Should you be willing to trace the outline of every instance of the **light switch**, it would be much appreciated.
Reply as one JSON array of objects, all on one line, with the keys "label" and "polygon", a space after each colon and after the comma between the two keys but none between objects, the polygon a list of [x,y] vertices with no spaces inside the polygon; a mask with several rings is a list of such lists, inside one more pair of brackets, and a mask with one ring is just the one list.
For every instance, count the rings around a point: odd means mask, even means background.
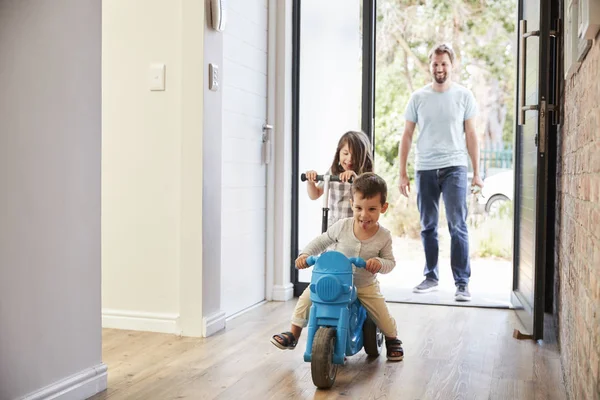
[{"label": "light switch", "polygon": [[209,64],[209,90],[216,91],[218,90],[219,84],[219,70],[217,65],[210,63]]},{"label": "light switch", "polygon": [[149,89],[152,91],[165,91],[165,64],[151,64],[149,70]]}]

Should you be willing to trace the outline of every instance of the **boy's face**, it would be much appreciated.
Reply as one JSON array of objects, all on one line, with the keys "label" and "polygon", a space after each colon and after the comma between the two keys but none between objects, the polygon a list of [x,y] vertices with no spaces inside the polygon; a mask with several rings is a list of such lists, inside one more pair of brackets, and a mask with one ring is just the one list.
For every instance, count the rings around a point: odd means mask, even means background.
[{"label": "boy's face", "polygon": [[389,203],[381,204],[381,194],[377,194],[376,196],[369,198],[364,198],[361,192],[355,192],[352,201],[352,206],[355,220],[363,230],[368,230],[377,225],[380,215],[386,211]]}]

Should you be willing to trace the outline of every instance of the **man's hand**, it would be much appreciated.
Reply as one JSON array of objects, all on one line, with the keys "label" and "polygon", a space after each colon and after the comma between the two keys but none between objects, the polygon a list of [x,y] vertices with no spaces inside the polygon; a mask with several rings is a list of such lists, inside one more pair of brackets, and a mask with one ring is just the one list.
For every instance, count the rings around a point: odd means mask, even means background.
[{"label": "man's hand", "polygon": [[[478,186],[481,190],[484,186],[484,185],[483,181],[478,175],[474,175],[472,179],[471,186]],[[473,190],[470,191],[473,193]]]},{"label": "man's hand", "polygon": [[399,189],[402,195],[406,196],[407,198],[410,192],[410,180],[408,176],[409,175],[400,175],[399,184]]},{"label": "man's hand", "polygon": [[374,274],[378,273],[382,266],[381,262],[375,258],[370,258],[372,259],[367,260],[365,269],[373,274]]},{"label": "man's hand", "polygon": [[309,267],[306,261],[306,260],[308,257],[308,255],[306,254],[300,254],[297,258],[295,262],[295,265],[297,269],[304,269]]}]

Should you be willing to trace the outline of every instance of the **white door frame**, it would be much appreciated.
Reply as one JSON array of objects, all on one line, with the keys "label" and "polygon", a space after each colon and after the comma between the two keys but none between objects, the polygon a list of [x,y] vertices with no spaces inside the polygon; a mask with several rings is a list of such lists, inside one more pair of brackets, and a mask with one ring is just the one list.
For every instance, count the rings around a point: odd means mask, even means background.
[{"label": "white door frame", "polygon": [[290,280],[291,214],[292,136],[291,132],[292,110],[291,76],[292,58],[292,0],[268,0],[268,37],[267,122],[274,127],[271,131],[271,160],[267,167],[267,208],[266,273],[265,298],[269,301],[286,301],[293,298],[293,285]]}]

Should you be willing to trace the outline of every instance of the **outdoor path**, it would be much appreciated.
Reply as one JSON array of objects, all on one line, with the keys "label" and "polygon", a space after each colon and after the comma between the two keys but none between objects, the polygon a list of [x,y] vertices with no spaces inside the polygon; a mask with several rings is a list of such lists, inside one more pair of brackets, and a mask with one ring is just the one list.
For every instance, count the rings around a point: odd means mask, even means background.
[{"label": "outdoor path", "polygon": [[394,237],[394,253],[397,263],[395,269],[389,274],[378,276],[382,291],[388,302],[404,302],[411,303],[459,305],[491,307],[509,307],[512,282],[512,262],[507,260],[488,258],[475,258],[471,260],[471,280],[469,286],[473,301],[466,303],[457,303],[454,299],[455,288],[450,266],[449,242],[446,237],[440,236],[440,257],[439,261],[440,273],[440,283],[438,291],[423,294],[413,293],[411,289],[423,280],[423,270],[425,259],[421,240]]}]

